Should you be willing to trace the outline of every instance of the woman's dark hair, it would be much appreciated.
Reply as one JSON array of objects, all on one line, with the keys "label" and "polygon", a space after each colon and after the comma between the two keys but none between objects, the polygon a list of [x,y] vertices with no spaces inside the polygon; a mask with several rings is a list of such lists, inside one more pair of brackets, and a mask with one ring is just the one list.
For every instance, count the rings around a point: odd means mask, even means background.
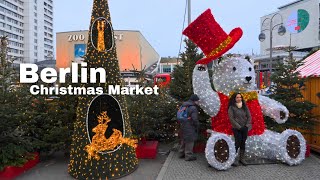
[{"label": "woman's dark hair", "polygon": [[239,94],[241,95],[242,101],[242,107],[243,109],[247,109],[246,103],[243,98],[242,94],[240,93],[234,93],[231,97],[229,101],[228,110],[230,106],[237,106],[235,105],[236,103],[236,96]]}]

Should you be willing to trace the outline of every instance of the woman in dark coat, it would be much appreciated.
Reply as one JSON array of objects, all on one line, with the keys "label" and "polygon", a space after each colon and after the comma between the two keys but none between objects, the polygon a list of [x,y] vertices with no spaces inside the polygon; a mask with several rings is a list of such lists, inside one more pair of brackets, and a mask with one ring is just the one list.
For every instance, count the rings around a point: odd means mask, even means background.
[{"label": "woman in dark coat", "polygon": [[[247,140],[248,131],[250,131],[252,127],[251,122],[251,115],[249,110],[245,102],[241,93],[234,93],[230,99],[229,101],[228,112],[229,117],[232,127],[233,132],[234,134],[236,151],[238,152],[239,147],[240,149],[240,161],[245,165],[246,163],[244,159],[245,148],[246,138]],[[239,160],[238,156],[235,161],[234,165],[238,165],[239,161]]]}]

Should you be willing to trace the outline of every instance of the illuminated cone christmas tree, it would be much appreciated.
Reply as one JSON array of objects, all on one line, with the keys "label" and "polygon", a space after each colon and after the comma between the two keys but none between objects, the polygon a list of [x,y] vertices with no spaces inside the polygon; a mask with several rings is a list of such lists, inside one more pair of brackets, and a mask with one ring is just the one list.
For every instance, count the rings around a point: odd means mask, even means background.
[{"label": "illuminated cone christmas tree", "polygon": [[[138,165],[138,161],[135,154],[136,141],[129,138],[132,134],[128,115],[126,102],[123,95],[111,96],[104,94],[96,96],[89,95],[79,97],[79,101],[77,109],[77,118],[74,127],[74,133],[71,148],[69,169],[68,170],[71,175],[77,179],[109,179],[118,178],[126,175],[134,171]],[[87,68],[104,68],[106,72],[106,80],[100,79],[97,72],[97,83],[92,83],[82,84],[81,87],[102,87],[104,92],[108,92],[108,85],[121,85],[121,79],[114,41],[114,38],[109,9],[107,0],[94,0],[89,33],[89,38],[87,46],[87,52],[84,58],[87,63]]]}]

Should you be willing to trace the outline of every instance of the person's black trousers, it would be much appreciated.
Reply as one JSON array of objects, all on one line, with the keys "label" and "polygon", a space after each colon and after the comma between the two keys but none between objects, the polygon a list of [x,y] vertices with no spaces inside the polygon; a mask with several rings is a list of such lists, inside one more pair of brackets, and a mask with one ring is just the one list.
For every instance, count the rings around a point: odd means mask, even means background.
[{"label": "person's black trousers", "polygon": [[234,128],[232,129],[234,134],[235,142],[236,152],[238,152],[239,147],[241,150],[245,150],[245,144],[248,134],[248,128],[245,127],[240,129],[239,130]]}]

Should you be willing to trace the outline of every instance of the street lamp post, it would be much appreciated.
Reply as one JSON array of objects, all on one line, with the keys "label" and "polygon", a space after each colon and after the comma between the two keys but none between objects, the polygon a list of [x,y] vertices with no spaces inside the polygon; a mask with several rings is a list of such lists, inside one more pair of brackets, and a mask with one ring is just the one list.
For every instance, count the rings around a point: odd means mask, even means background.
[{"label": "street lamp post", "polygon": [[[278,34],[281,36],[282,36],[286,33],[286,29],[283,25],[283,20],[282,16],[278,13],[276,13],[270,18],[268,18],[264,19],[261,25],[261,32],[258,37],[260,42],[262,42],[266,39],[266,35],[264,34],[264,30],[265,31],[269,30],[270,35],[269,39],[270,37],[270,64],[269,69],[271,75],[272,69],[272,55],[273,51],[272,46],[272,40],[273,36],[272,33],[275,28],[279,26],[278,30]],[[281,18],[281,23],[280,23],[273,25],[273,18],[277,15],[279,15]],[[263,29],[264,24],[268,19],[270,22],[270,27],[268,28]]]},{"label": "street lamp post", "polygon": [[188,26],[191,22],[191,0],[188,0]]}]

